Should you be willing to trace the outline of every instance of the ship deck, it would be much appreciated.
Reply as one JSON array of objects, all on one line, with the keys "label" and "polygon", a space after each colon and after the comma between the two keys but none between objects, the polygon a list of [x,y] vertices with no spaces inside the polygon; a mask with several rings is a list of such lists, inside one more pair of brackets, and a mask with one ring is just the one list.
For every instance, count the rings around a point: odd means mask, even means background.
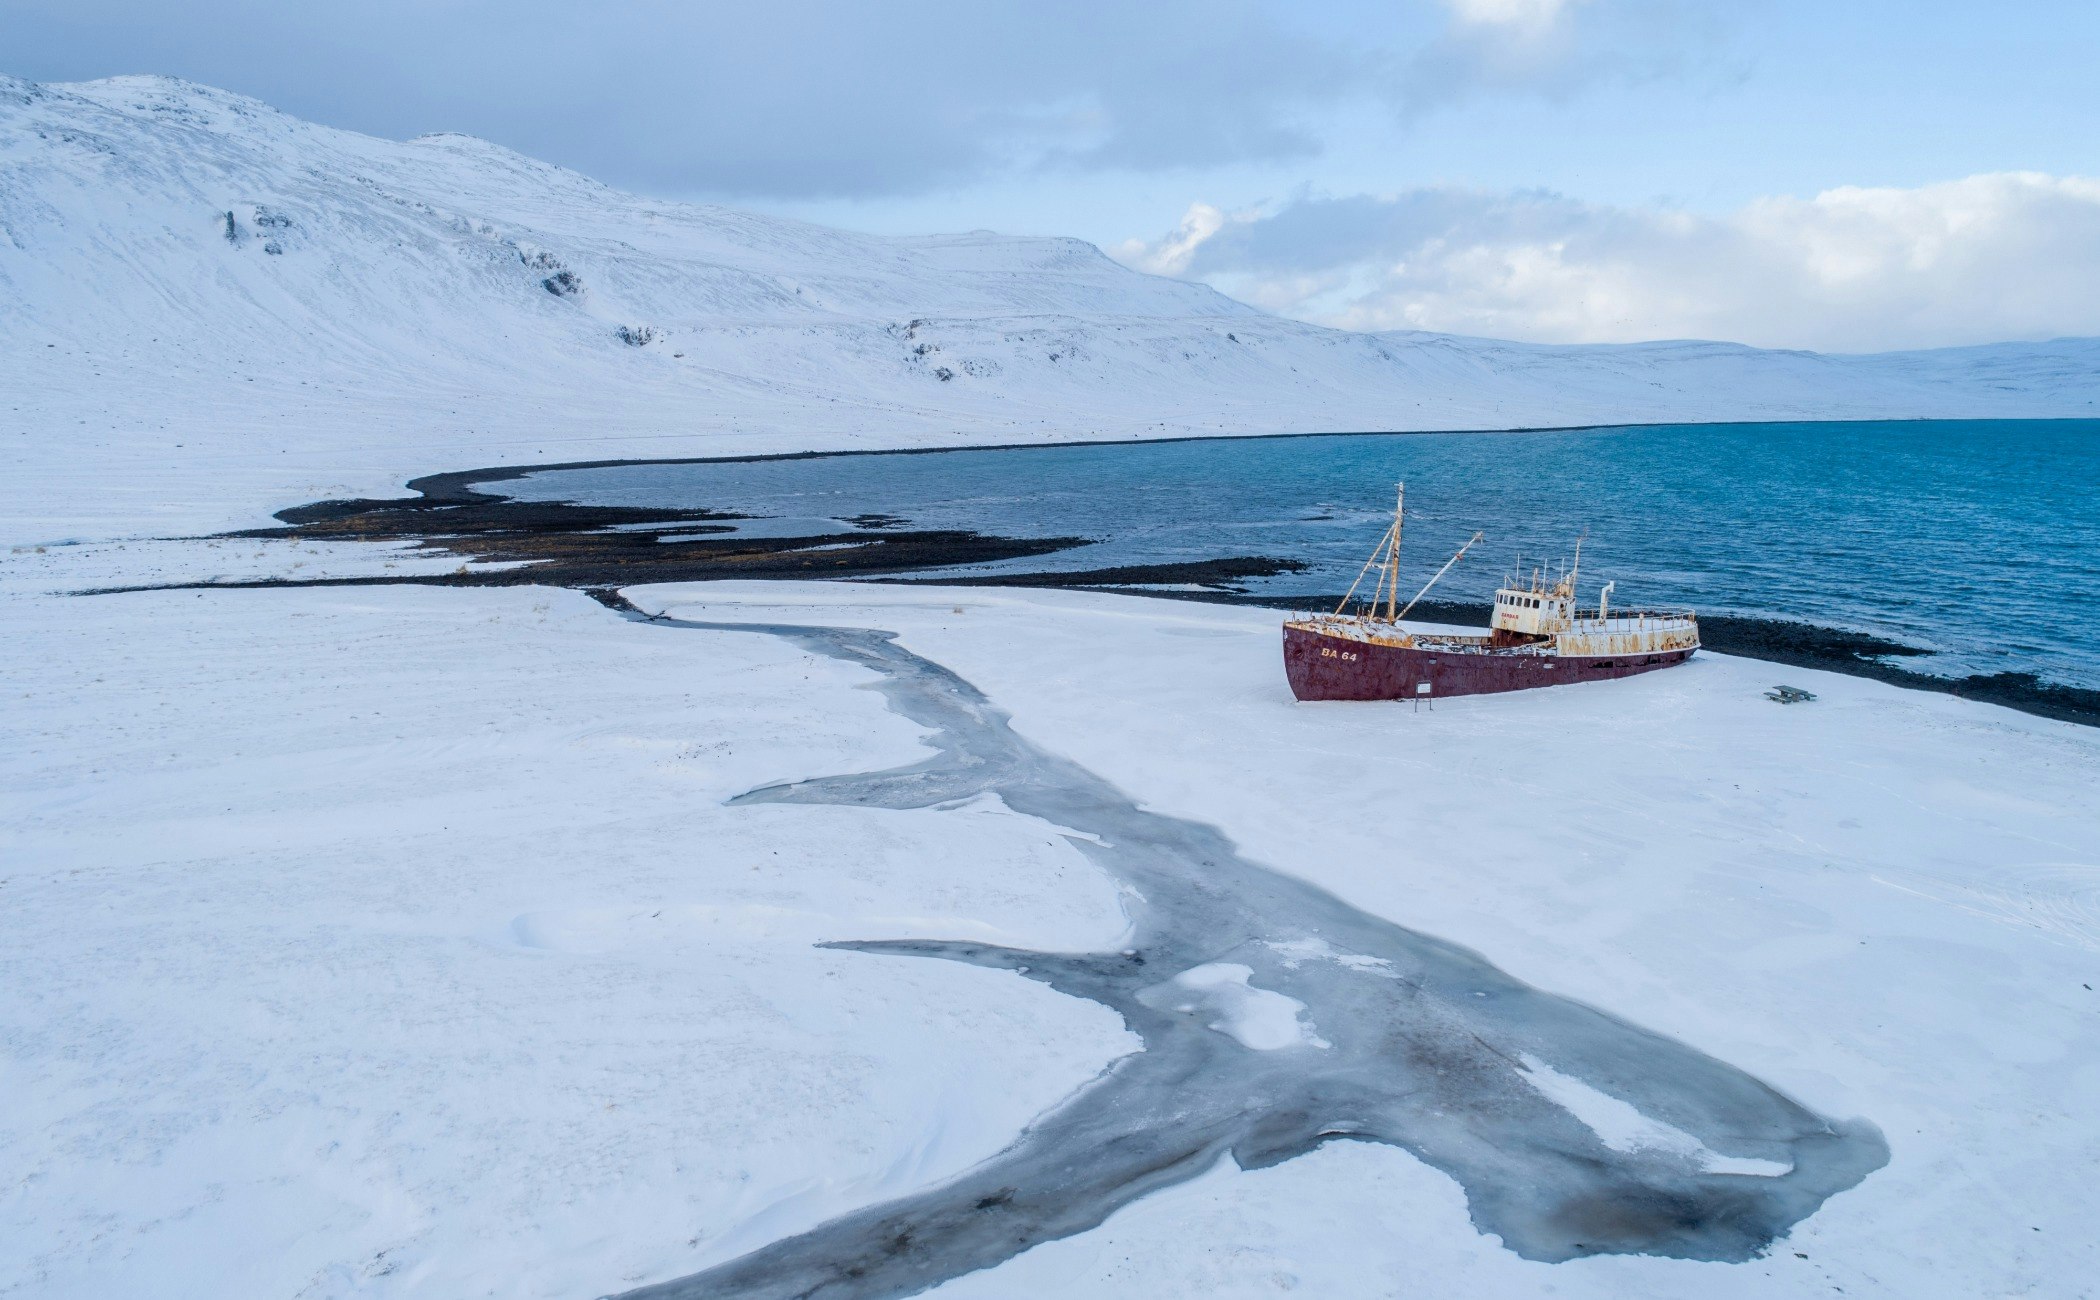
[{"label": "ship deck", "polygon": [[1322,615],[1288,620],[1285,625],[1325,636],[1395,649],[1429,650],[1440,654],[1551,657],[1572,654],[1618,655],[1695,648],[1699,645],[1696,618],[1691,614],[1637,611],[1608,616],[1577,618],[1566,631],[1531,642],[1496,643],[1487,635],[1438,632],[1411,632],[1399,623],[1358,616]]}]

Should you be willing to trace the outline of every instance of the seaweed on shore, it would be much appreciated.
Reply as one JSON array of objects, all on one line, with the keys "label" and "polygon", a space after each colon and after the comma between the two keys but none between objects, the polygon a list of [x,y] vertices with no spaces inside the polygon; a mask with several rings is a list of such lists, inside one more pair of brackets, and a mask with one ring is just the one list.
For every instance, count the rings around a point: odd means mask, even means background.
[{"label": "seaweed on shore", "polygon": [[178,585],[240,587],[359,585],[507,586],[537,584],[581,589],[717,579],[811,579],[894,574],[1039,556],[1087,543],[1083,537],[1007,538],[965,530],[904,530],[895,516],[866,517],[854,531],[803,536],[743,536],[735,525],[748,516],[710,510],[581,505],[569,502],[519,500],[477,491],[457,476],[441,475],[410,482],[417,497],[320,501],[276,512],[282,527],[242,530],[226,537],[403,542],[420,551],[460,557],[461,567],[450,573],[304,580],[272,578]]}]

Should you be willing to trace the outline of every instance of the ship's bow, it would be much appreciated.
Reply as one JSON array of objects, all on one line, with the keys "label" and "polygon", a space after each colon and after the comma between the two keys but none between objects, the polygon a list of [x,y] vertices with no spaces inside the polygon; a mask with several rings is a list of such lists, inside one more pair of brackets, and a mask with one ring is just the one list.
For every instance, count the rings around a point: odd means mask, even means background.
[{"label": "ship's bow", "polygon": [[1321,631],[1317,625],[1292,620],[1283,626],[1283,650],[1287,680],[1297,700],[1369,700],[1394,698],[1396,692],[1391,682],[1382,681],[1375,655],[1373,647],[1363,642]]}]

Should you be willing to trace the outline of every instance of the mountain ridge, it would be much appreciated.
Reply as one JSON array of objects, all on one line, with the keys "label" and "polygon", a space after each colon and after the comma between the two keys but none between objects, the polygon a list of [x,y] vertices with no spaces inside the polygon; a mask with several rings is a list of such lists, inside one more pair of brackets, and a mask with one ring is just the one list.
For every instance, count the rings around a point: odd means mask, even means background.
[{"label": "mountain ridge", "polygon": [[[1692,340],[1610,345],[1540,345],[1411,332],[1356,334],[1274,317],[1205,286],[1137,273],[1080,239],[986,234],[866,235],[719,206],[640,197],[476,137],[440,132],[396,142],[306,122],[245,96],[166,77],[136,76],[53,86],[0,77],[0,338],[11,396],[0,427],[19,484],[0,499],[30,532],[253,519],[256,510],[329,493],[370,494],[419,474],[467,465],[637,455],[721,455],[834,448],[1205,434],[1528,427],[1694,420],[2076,416],[2100,413],[2100,340],[1845,356]],[[133,485],[192,467],[208,452],[217,488],[193,478],[190,505],[150,504],[139,517],[97,498],[93,480]]]}]

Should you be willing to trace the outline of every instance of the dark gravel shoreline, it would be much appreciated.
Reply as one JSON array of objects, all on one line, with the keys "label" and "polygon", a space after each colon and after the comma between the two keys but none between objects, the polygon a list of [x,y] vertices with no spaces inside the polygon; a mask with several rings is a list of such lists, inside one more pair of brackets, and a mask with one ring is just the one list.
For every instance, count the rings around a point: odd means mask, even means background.
[{"label": "dark gravel shoreline", "polygon": [[[1333,608],[1338,595],[1252,595],[1237,584],[1302,570],[1295,560],[1253,556],[1087,570],[925,577],[930,572],[1050,554],[1089,543],[1082,537],[1010,538],[963,530],[913,530],[905,519],[885,514],[849,521],[856,531],[801,537],[745,537],[735,531],[741,515],[705,510],[593,506],[511,499],[484,487],[544,472],[668,462],[615,460],[474,469],[423,476],[406,484],[414,497],[314,502],[276,512],[283,526],[225,534],[229,537],[400,542],[462,560],[452,573],[312,579],[257,579],[167,586],[243,588],[396,585],[483,586],[544,585],[594,591],[642,584],[737,579],[880,581],[1110,591],[1129,595],[1287,609]],[[2100,727],[2100,691],[2061,685],[2019,671],[1949,678],[1890,662],[1932,652],[1860,632],[1788,620],[1702,615],[1702,643],[1711,650],[1797,667],[1827,670],[1995,704],[2062,721]],[[1486,604],[1424,602],[1415,608],[1421,620],[1484,627],[1489,616]],[[703,458],[718,462],[811,458],[834,453],[796,453],[778,456]]]}]

